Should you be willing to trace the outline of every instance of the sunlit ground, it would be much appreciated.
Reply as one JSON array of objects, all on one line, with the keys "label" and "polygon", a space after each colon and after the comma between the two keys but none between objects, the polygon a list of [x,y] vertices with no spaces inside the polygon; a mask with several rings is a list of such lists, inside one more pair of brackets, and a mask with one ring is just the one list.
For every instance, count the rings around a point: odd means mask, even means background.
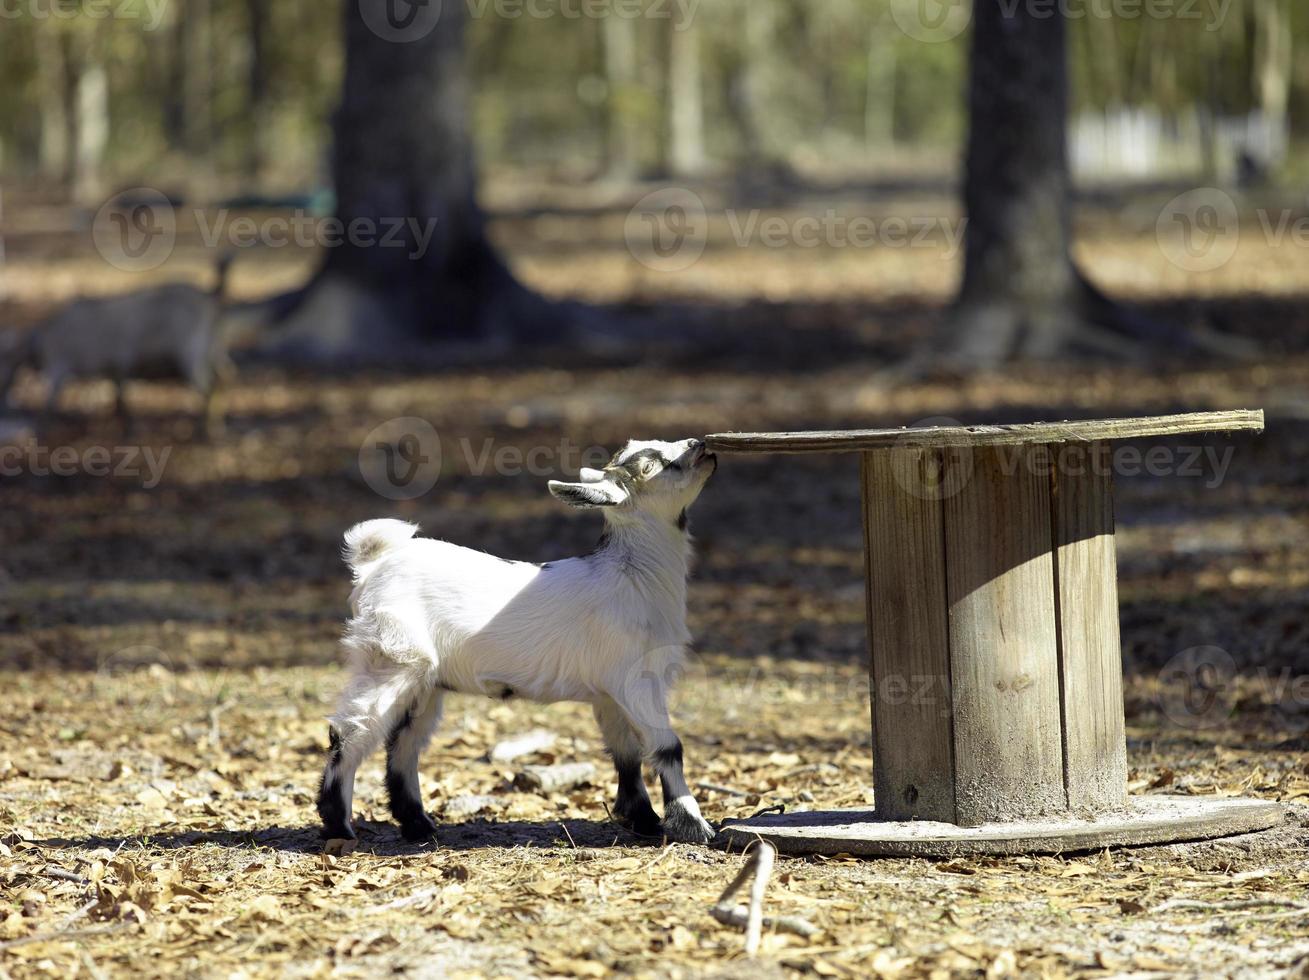
[{"label": "sunlit ground", "polygon": [[[177,385],[138,383],[130,393],[142,426],[128,448],[148,448],[163,469],[97,477],[86,464],[92,447],[125,448],[107,383],[78,383],[31,453],[68,445],[78,461],[68,476],[42,477],[32,455],[0,485],[0,733],[0,969],[16,976],[108,972],[368,975],[405,968],[442,976],[802,972],[833,976],[965,974],[1279,976],[1309,954],[1305,801],[1309,794],[1309,501],[1302,486],[1309,454],[1302,408],[1309,372],[1302,301],[1306,251],[1245,224],[1233,258],[1213,272],[1191,273],[1170,262],[1155,233],[1162,202],[1084,210],[1078,256],[1105,287],[1172,317],[1209,323],[1264,341],[1269,353],[1256,363],[1026,366],[957,383],[930,382],[888,391],[874,372],[925,334],[958,275],[943,239],[931,247],[738,247],[720,201],[703,190],[711,231],[700,260],[676,273],[647,268],[623,242],[630,197],[600,209],[502,217],[495,229],[524,278],[548,293],[641,309],[676,303],[671,319],[703,327],[706,348],[670,358],[580,366],[565,356],[424,373],[318,377],[253,366],[227,394],[228,432],[208,445],[193,441],[192,397]],[[513,788],[514,766],[484,761],[496,739],[542,726],[561,734],[547,760],[605,762],[586,709],[455,700],[421,770],[429,806],[439,820],[457,796],[490,796],[480,814],[446,818],[437,848],[403,846],[387,821],[378,760],[360,774],[361,850],[346,858],[320,856],[312,811],[348,585],[337,555],[341,530],[362,517],[416,518],[430,535],[537,561],[590,549],[597,521],[563,511],[545,494],[544,480],[579,464],[579,453],[633,436],[684,436],[718,430],[902,425],[933,417],[1018,421],[1243,407],[1271,410],[1265,435],[1190,443],[1231,455],[1223,468],[1121,476],[1116,499],[1132,791],[1257,796],[1292,803],[1288,829],[1233,841],[1060,858],[928,861],[783,860],[768,896],[768,911],[806,917],[823,931],[813,940],[768,936],[762,968],[739,961],[742,938],[706,915],[740,859],[708,848],[643,844],[606,822],[609,782],[546,797]],[[727,459],[692,515],[700,556],[689,603],[699,658],[678,707],[690,776],[714,821],[782,802],[790,808],[863,805],[871,799],[858,477],[852,457]],[[2,313],[24,325],[77,292],[122,290],[165,277],[205,277],[209,256],[189,237],[158,273],[133,277],[106,266],[63,211],[28,212],[8,199]],[[407,504],[379,495],[359,472],[359,449],[375,426],[398,416],[422,416],[439,432],[443,459],[432,491]],[[1167,665],[1199,645],[1222,648],[1237,671],[1198,715]],[[237,262],[234,290],[245,299],[299,283],[313,259],[275,249]],[[848,215],[956,220],[944,194],[882,196]],[[761,213],[786,220],[845,206],[818,195]],[[21,409],[41,404],[40,379],[25,375],[15,395]],[[514,465],[497,451],[537,449],[540,465]]]}]

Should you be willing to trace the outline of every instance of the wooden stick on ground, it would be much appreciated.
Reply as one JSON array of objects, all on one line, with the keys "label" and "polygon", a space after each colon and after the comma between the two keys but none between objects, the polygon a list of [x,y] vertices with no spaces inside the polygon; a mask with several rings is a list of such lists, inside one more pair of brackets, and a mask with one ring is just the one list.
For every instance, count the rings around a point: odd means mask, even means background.
[{"label": "wooden stick on ground", "polygon": [[[712,908],[710,915],[721,923],[737,928],[744,928],[746,932],[746,955],[752,957],[757,955],[764,926],[808,938],[818,933],[818,928],[802,918],[790,916],[769,917],[762,914],[764,896],[776,856],[776,849],[771,843],[760,841],[754,851],[749,854],[743,866]],[[749,907],[733,904],[728,900],[753,876]]]}]

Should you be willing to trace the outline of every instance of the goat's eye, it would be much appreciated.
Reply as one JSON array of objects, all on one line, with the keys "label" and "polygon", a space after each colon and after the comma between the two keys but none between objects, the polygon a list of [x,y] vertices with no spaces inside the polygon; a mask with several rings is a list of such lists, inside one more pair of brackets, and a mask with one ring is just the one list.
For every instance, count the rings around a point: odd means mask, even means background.
[{"label": "goat's eye", "polygon": [[640,470],[642,478],[647,479],[652,477],[660,470],[660,464],[656,461],[649,459],[641,461]]}]

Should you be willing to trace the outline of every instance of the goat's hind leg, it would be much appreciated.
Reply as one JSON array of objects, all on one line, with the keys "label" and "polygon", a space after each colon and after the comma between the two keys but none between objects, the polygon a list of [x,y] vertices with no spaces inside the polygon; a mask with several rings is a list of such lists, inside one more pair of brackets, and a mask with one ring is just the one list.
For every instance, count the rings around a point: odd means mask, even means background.
[{"label": "goat's hind leg", "polygon": [[386,784],[391,812],[406,840],[417,841],[429,839],[435,834],[436,824],[425,811],[419,787],[418,766],[420,755],[440,720],[444,693],[441,689],[434,689],[417,698],[413,704],[403,712],[388,734]]},{"label": "goat's hind leg", "polygon": [[420,690],[411,670],[378,654],[355,653],[352,664],[352,673],[329,728],[329,754],[320,785],[317,808],[323,823],[322,833],[325,839],[354,838],[351,822],[354,782],[358,767],[394,728],[407,707],[413,704],[416,691]]},{"label": "goat's hind leg", "polygon": [[642,745],[639,735],[616,702],[607,697],[593,704],[594,714],[614,763],[618,779],[618,787],[614,815],[619,823],[644,836],[659,837],[662,831],[659,818],[652,806],[642,776]]}]

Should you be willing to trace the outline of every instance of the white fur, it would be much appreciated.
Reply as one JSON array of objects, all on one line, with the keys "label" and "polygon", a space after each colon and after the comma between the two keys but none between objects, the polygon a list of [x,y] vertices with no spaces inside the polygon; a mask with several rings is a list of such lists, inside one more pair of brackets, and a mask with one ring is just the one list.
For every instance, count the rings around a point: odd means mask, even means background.
[{"label": "white fur", "polygon": [[[690,556],[689,538],[678,520],[712,474],[716,462],[694,439],[678,443],[628,443],[603,471],[586,471],[581,483],[551,483],[551,493],[574,506],[601,509],[607,523],[606,537],[594,554],[539,565],[506,560],[442,541],[415,537],[417,526],[393,520],[370,520],[347,531],[344,552],[356,582],[343,644],[351,652],[352,676],[334,720],[345,748],[341,779],[352,780],[355,765],[405,713],[419,711],[444,690],[500,697],[510,693],[538,702],[576,701],[617,706],[624,721],[647,753],[678,743],[669,724],[663,686],[651,694],[650,670],[665,680],[690,641],[686,620],[686,580]],[[703,824],[693,800],[688,810]],[[330,764],[325,786],[335,781]]]}]

